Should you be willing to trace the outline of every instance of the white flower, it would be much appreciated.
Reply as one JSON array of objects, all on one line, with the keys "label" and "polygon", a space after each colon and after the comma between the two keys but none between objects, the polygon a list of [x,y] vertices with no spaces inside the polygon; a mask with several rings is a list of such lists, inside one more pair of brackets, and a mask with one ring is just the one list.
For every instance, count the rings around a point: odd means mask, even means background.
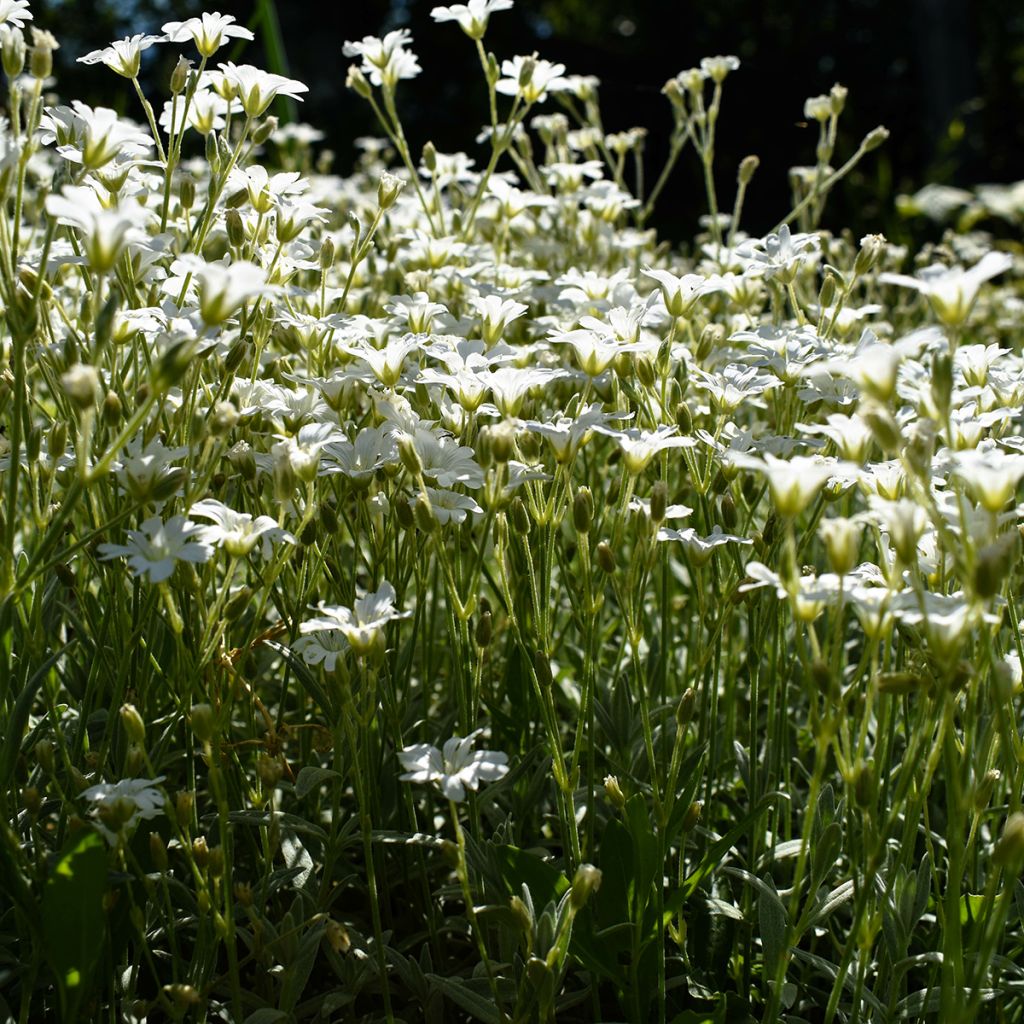
[{"label": "white flower", "polygon": [[60,223],[76,227],[80,230],[84,255],[91,268],[98,273],[107,273],[113,268],[124,249],[129,243],[142,241],[146,236],[141,227],[149,218],[148,211],[132,200],[121,206],[108,208],[103,205],[94,190],[86,186],[64,185],[62,195],[52,194],[47,197],[45,206],[48,213]]},{"label": "white flower", "polygon": [[393,89],[399,80],[415,78],[421,71],[416,55],[404,48],[413,40],[408,29],[400,29],[387,33],[383,38],[367,36],[360,41],[346,41],[343,50],[344,55],[350,57],[357,56],[362,59],[361,70],[375,86]]},{"label": "white flower", "polygon": [[219,65],[225,82],[234,89],[248,118],[260,118],[277,95],[284,95],[299,100],[303,98],[298,94],[308,92],[308,87],[301,82],[265,71],[251,65],[238,65],[228,62]]},{"label": "white flower", "polygon": [[508,323],[520,317],[527,312],[529,306],[511,299],[504,299],[500,296],[492,294],[485,297],[475,297],[470,300],[473,308],[481,318],[483,340],[488,347],[493,346],[502,336]]},{"label": "white flower", "polygon": [[507,755],[502,752],[487,750],[474,751],[471,746],[483,730],[477,730],[465,738],[453,737],[446,742],[441,750],[430,744],[416,744],[405,748],[397,755],[406,772],[399,777],[404,781],[434,783],[440,792],[450,801],[463,802],[466,788],[476,791],[481,782],[497,781],[508,773]]},{"label": "white flower", "polygon": [[564,79],[565,66],[534,57],[515,56],[512,60],[505,60],[500,68],[504,77],[498,81],[495,88],[499,93],[512,96],[520,95],[527,104],[543,101],[548,89],[557,89]]},{"label": "white flower", "polygon": [[461,28],[470,38],[481,39],[485,34],[490,14],[512,8],[513,4],[512,0],[468,0],[467,4],[454,4],[450,6],[439,6],[432,9],[431,16],[438,23],[457,21]]},{"label": "white flower", "polygon": [[228,101],[209,88],[200,87],[194,93],[191,102],[186,109],[184,102],[167,100],[159,119],[159,126],[170,135],[176,135],[183,131],[183,119],[187,116],[184,126],[193,128],[205,136],[226,126],[225,116],[229,106]]},{"label": "white flower", "polygon": [[698,443],[693,437],[677,435],[677,427],[663,424],[653,431],[649,431],[638,428],[619,429],[597,424],[594,429],[598,432],[614,438],[622,451],[625,468],[631,475],[638,475],[647,467],[656,454],[669,448],[693,447]]},{"label": "white flower", "polygon": [[115,110],[102,107],[92,108],[75,99],[71,107],[63,106],[47,109],[46,115],[40,119],[40,140],[45,144],[57,142],[57,152],[67,160],[80,164],[90,170],[96,170],[116,159],[132,158],[148,153],[152,143],[150,135],[130,122],[121,120]]},{"label": "white flower", "polygon": [[166,36],[137,34],[114,42],[105,48],[97,50],[78,58],[78,62],[89,64],[103,63],[119,75],[131,79],[139,74],[141,52],[160,42],[166,41]]},{"label": "white flower", "polygon": [[123,545],[106,543],[99,545],[100,559],[107,560],[124,556],[137,576],[148,575],[151,583],[163,582],[170,577],[178,560],[196,563],[206,562],[213,555],[213,546],[195,538],[202,528],[178,514],[165,522],[158,517],[151,517],[141,524],[141,530],[129,530],[127,543]]},{"label": "white flower", "polygon": [[727,543],[734,543],[745,546],[754,543],[751,539],[725,533],[719,524],[715,524],[710,535],[702,538],[693,527],[681,531],[665,527],[660,528],[657,537],[658,541],[671,541],[681,543],[687,551],[692,562],[698,566],[706,564],[717,547]]},{"label": "white flower", "polygon": [[737,252],[740,256],[749,261],[750,267],[763,273],[765,277],[778,277],[782,283],[790,283],[801,268],[812,265],[820,259],[820,240],[817,235],[810,233],[791,234],[789,227],[783,224],[777,234],[773,233],[760,240],[744,243]]},{"label": "white flower", "polygon": [[164,813],[165,801],[164,795],[157,787],[165,778],[161,776],[153,779],[125,779],[115,783],[101,783],[88,788],[80,794],[82,799],[93,804],[91,815],[98,819],[95,825],[111,844],[116,842],[119,834],[131,833],[141,820],[150,820]]},{"label": "white flower", "polygon": [[786,517],[796,517],[807,507],[829,479],[851,469],[849,465],[817,456],[795,456],[787,460],[778,458],[766,453],[763,459],[747,456],[737,456],[736,464],[760,471],[767,477],[770,494],[780,514]]},{"label": "white flower", "polygon": [[955,475],[965,483],[972,496],[983,508],[992,513],[998,513],[1014,495],[1020,480],[1024,475],[1024,455],[1008,453],[998,448],[991,447],[958,452],[955,456]]},{"label": "white flower", "polygon": [[915,277],[889,273],[880,274],[877,281],[913,288],[927,297],[941,322],[949,326],[960,326],[966,321],[982,284],[1012,267],[1013,259],[1008,253],[989,252],[974,266],[968,270],[934,265],[924,269]]},{"label": "white flower", "polygon": [[189,515],[211,520],[215,525],[201,527],[196,535],[199,540],[217,546],[223,546],[232,557],[245,557],[256,547],[257,543],[262,542],[262,553],[265,558],[271,555],[273,542],[295,543],[295,539],[291,534],[279,527],[277,521],[268,515],[253,516],[233,510],[219,501],[212,499],[203,499],[189,509]]},{"label": "white flower", "polygon": [[484,510],[472,497],[449,490],[427,487],[423,492],[429,504],[434,517],[441,526],[451,522],[458,524],[462,524],[470,513],[476,518],[482,515]]},{"label": "white flower", "polygon": [[645,267],[642,272],[646,276],[651,278],[658,283],[668,313],[674,317],[685,316],[700,296],[716,289],[714,283],[710,283],[703,276],[696,274],[676,275],[667,270]]},{"label": "white flower", "polygon": [[387,623],[393,620],[408,617],[412,612],[399,612],[394,606],[396,594],[392,585],[385,580],[376,591],[356,598],[353,608],[325,605],[321,602],[318,606],[319,615],[301,624],[300,631],[303,635],[323,631],[341,633],[357,654],[366,654],[373,648]]},{"label": "white flower", "polygon": [[207,58],[213,56],[229,37],[253,41],[253,33],[248,29],[235,23],[234,16],[221,14],[217,12],[204,12],[201,16],[178,22],[170,22],[163,25],[162,29],[170,42],[184,42],[191,38],[194,42],[201,56]]},{"label": "white flower", "polygon": [[19,30],[24,29],[26,21],[32,20],[33,16],[29,9],[29,0],[0,0],[0,31],[7,31],[12,27]]},{"label": "white flower", "polygon": [[173,263],[171,270],[177,277],[168,278],[163,289],[176,298],[187,279],[191,278],[197,287],[200,316],[209,327],[218,326],[235,314],[250,298],[276,290],[268,286],[265,272],[255,264],[242,260],[231,263],[217,261],[208,262],[198,256],[188,254]]}]

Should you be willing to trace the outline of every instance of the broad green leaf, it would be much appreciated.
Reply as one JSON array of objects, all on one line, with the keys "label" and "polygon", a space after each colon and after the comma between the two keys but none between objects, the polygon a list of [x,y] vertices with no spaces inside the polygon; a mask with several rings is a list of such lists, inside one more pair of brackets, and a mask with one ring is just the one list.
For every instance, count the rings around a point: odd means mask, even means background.
[{"label": "broad green leaf", "polygon": [[108,870],[106,845],[98,833],[88,830],[75,835],[63,849],[43,889],[42,904],[42,928],[47,957],[56,976],[63,1006],[63,1020],[72,1022],[77,1018],[78,1008],[91,986],[93,969],[100,958],[106,939],[106,925],[103,906]]},{"label": "broad green leaf", "polygon": [[315,766],[305,766],[300,770],[295,783],[295,795],[301,801],[314,790],[331,780],[340,778],[339,773],[331,769]]}]

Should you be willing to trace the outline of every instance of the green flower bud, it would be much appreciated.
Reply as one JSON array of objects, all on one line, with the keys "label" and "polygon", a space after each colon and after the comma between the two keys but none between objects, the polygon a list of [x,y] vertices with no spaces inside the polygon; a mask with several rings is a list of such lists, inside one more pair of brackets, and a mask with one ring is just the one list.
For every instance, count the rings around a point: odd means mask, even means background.
[{"label": "green flower bud", "polygon": [[579,487],[576,493],[573,505],[573,522],[578,533],[585,535],[589,533],[594,518],[594,502],[592,493],[589,487]]},{"label": "green flower bud", "polygon": [[740,185],[745,186],[749,184],[759,166],[760,161],[758,156],[754,155],[749,155],[740,162],[737,178]]},{"label": "green flower bud", "polygon": [[575,873],[570,892],[570,902],[573,908],[578,911],[586,904],[592,893],[596,892],[600,888],[602,877],[602,872],[592,864],[580,864]]}]

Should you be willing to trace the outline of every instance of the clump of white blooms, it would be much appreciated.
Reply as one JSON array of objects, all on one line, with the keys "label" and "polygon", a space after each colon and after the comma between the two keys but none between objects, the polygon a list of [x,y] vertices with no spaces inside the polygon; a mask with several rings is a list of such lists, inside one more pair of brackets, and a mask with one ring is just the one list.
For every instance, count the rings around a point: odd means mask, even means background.
[{"label": "clump of white blooms", "polygon": [[[221,1020],[300,1012],[292,969],[321,955],[344,999],[301,1012],[410,1019],[387,1004],[393,991],[493,1019],[554,1019],[561,984],[576,969],[605,995],[565,1001],[636,1020],[681,1018],[709,1008],[682,999],[714,983],[694,940],[714,914],[745,933],[744,986],[757,986],[758,1020],[828,1011],[836,1020],[932,1009],[965,1021],[1020,957],[1007,923],[1024,835],[1002,812],[1020,807],[1020,489],[1024,474],[1024,324],[1019,249],[974,229],[919,252],[826,226],[830,191],[885,138],[880,128],[845,156],[837,129],[846,89],[808,99],[804,115],[821,130],[813,166],[793,169],[791,211],[752,235],[742,212],[756,157],[725,174],[712,166],[722,94],[743,70],[735,56],[709,57],[665,83],[669,162],[662,175],[643,173],[644,130],[601,123],[599,80],[534,55],[487,54],[481,40],[512,0],[473,0],[432,9],[438,32],[460,28],[479,55],[489,120],[454,154],[405,136],[401,101],[422,70],[407,28],[338,44],[351,87],[379,115],[382,137],[362,139],[356,169],[336,174],[314,128],[277,122],[280,98],[303,99],[307,85],[225,57],[254,33],[212,10],[81,56],[126,99],[117,110],[53,98],[48,39],[25,43],[26,0],[0,0],[0,46],[18,115],[0,123],[0,681],[0,760],[12,776],[1,859],[19,900],[45,890],[47,866],[69,828],[98,828],[113,845],[107,903],[130,913],[133,959],[105,989],[133,1008],[157,991],[169,1016],[200,1002]],[[658,240],[651,216],[679,158],[701,164],[709,214],[684,252]],[[943,193],[906,200],[917,210],[1024,209],[1016,192]],[[451,926],[450,870],[424,851],[446,831],[481,967],[468,970],[465,925]],[[182,56],[157,102],[142,96],[139,66],[169,48]],[[164,941],[197,929],[202,966],[165,971]],[[397,785],[395,763],[460,807],[440,819],[431,793]],[[590,861],[605,865],[602,898],[573,922],[596,883]],[[124,698],[146,712],[120,721],[105,709]],[[509,918],[518,930],[500,948],[493,934]],[[501,751],[472,749],[484,729]]]}]

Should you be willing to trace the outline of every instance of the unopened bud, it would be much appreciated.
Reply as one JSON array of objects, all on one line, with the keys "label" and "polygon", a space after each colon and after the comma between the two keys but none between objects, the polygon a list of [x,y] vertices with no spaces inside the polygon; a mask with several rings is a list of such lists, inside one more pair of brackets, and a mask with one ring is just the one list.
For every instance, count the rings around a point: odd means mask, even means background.
[{"label": "unopened bud", "polygon": [[748,185],[758,168],[760,160],[758,156],[754,155],[749,155],[740,162],[737,178],[739,183],[744,186]]},{"label": "unopened bud", "polygon": [[866,153],[872,151],[882,145],[888,139],[890,132],[883,126],[878,126],[870,132],[864,139],[861,145],[862,150]]},{"label": "unopened bud", "polygon": [[213,708],[207,703],[192,705],[189,719],[192,730],[196,737],[203,743],[209,742],[215,734],[216,718]]},{"label": "unopened bud", "polygon": [[121,707],[119,712],[122,726],[131,742],[141,745],[145,743],[145,724],[140,714],[133,704],[126,703]]},{"label": "unopened bud", "polygon": [[578,489],[575,496],[573,506],[573,523],[578,533],[588,534],[592,525],[594,514],[594,502],[592,493],[589,487],[584,486]]},{"label": "unopened bud", "polygon": [[595,892],[600,888],[603,873],[593,865],[585,863],[580,865],[575,872],[570,893],[570,903],[577,911],[585,905],[591,894]]},{"label": "unopened bud", "polygon": [[191,65],[191,61],[182,56],[178,60],[170,76],[169,88],[172,95],[178,95],[183,92],[187,84]]}]

